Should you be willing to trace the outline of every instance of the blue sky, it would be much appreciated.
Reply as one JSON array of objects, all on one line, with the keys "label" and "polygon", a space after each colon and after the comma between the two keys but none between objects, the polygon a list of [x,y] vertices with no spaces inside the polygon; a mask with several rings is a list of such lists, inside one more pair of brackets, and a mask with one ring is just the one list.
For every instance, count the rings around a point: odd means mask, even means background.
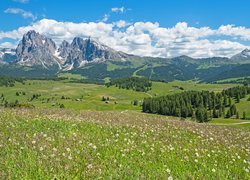
[{"label": "blue sky", "polygon": [[[250,1],[246,0],[59,0],[1,0],[0,9],[0,36],[0,40],[1,46],[8,44],[16,45],[21,38],[15,37],[8,34],[14,31],[25,32],[17,29],[21,27],[28,27],[32,29],[45,29],[33,25],[40,22],[45,19],[49,20],[53,20],[57,22],[88,23],[92,22],[97,24],[101,22],[106,25],[121,21],[127,24],[119,28],[120,32],[131,30],[137,22],[144,23],[148,22],[154,24],[158,24],[154,28],[147,26],[140,35],[141,41],[135,54],[144,54],[141,43],[146,42],[150,52],[148,55],[161,56],[173,56],[180,55],[184,53],[195,57],[204,56],[229,56],[236,52],[249,46],[250,33],[249,29],[250,25],[250,13],[249,9],[250,5]],[[187,42],[192,44],[193,39],[198,43],[208,43],[202,50],[207,49],[206,53],[195,53],[193,49],[197,48],[196,46],[191,49],[185,48],[189,45],[179,47],[173,46],[178,44]],[[114,42],[113,48],[117,48],[120,50],[128,51],[135,48],[138,42],[132,42],[128,37],[122,48],[122,42]],[[168,29],[171,28],[176,31],[173,35],[174,39],[159,35],[158,31],[164,32],[162,28]],[[54,35],[46,31],[39,33],[55,37],[59,40],[66,37],[64,35],[60,38],[56,30]],[[195,28],[203,35],[190,38],[192,33],[190,28]],[[222,49],[218,54],[216,49],[212,49],[213,45],[217,45]],[[204,33],[206,27],[217,32]],[[95,38],[105,41],[108,37],[104,38],[101,34]],[[77,33],[73,35],[85,36],[85,34]],[[138,35],[138,31],[133,30],[133,34]],[[115,31],[117,27],[113,27],[111,34]],[[51,24],[51,22],[45,21],[41,22]],[[221,27],[225,30],[221,33]],[[229,24],[229,29],[225,28]],[[177,27],[178,23],[182,25]],[[140,24],[142,27],[146,24]],[[165,33],[171,33],[166,30]],[[181,37],[176,34],[182,34]],[[149,45],[153,46],[150,49]],[[70,33],[74,32],[70,30]]]},{"label": "blue sky", "polygon": [[86,22],[99,20],[106,14],[110,13],[110,9],[114,7],[124,7],[126,12],[118,15],[114,14],[110,15],[110,21],[122,19],[133,22],[140,21],[144,21],[159,22],[164,27],[174,26],[178,22],[186,22],[191,25],[198,26],[207,26],[215,28],[223,24],[234,24],[238,26],[245,26],[250,27],[250,13],[249,9],[250,5],[250,1],[246,0],[169,0],[59,0],[61,1],[53,0],[30,0],[26,3],[18,3],[17,1],[9,0],[2,0],[0,7],[1,11],[0,16],[0,26],[1,30],[9,30],[31,23],[32,19],[26,19],[5,13],[4,10],[8,8],[21,8],[34,14],[38,20],[45,17],[50,19],[54,19],[60,21]]}]

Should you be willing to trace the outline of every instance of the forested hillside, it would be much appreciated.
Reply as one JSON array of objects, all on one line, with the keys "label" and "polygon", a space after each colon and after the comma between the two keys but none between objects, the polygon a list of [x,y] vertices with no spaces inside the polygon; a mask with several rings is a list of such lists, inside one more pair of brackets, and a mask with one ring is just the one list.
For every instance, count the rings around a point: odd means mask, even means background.
[{"label": "forested hillside", "polygon": [[185,118],[188,117],[192,117],[200,122],[206,122],[213,118],[224,117],[229,118],[235,115],[240,119],[240,115],[239,115],[235,105],[233,102],[237,103],[248,94],[250,94],[250,87],[246,86],[238,86],[221,91],[223,92],[218,93],[206,91],[199,92],[195,91],[187,91],[182,93],[171,95],[159,97],[148,98],[144,99],[142,110],[143,112],[160,114],[164,115],[181,117]]}]

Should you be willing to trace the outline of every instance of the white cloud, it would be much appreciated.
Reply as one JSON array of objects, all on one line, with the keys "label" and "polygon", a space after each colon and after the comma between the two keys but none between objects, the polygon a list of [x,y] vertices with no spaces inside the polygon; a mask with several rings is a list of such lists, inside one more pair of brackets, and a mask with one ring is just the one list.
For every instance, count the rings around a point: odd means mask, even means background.
[{"label": "white cloud", "polygon": [[125,9],[124,7],[119,7],[121,8],[117,7],[115,7],[110,9],[112,10],[110,11],[120,13],[124,13]]},{"label": "white cloud", "polygon": [[113,23],[116,27],[121,28],[127,27],[128,26],[132,24],[130,23],[129,23],[123,20],[119,20],[119,21]]},{"label": "white cloud", "polygon": [[239,38],[243,40],[249,41],[250,39],[250,29],[249,29],[245,27],[239,26],[241,27],[237,27],[233,25],[223,25],[219,27],[217,34],[220,35],[232,36],[236,38],[236,39]]},{"label": "white cloud", "polygon": [[28,0],[12,0],[15,2],[24,3],[22,4],[27,3],[30,1]]},{"label": "white cloud", "polygon": [[13,14],[18,14],[22,16],[24,18],[30,18],[34,20],[37,18],[32,14],[32,13],[19,8],[9,8],[7,9],[3,12]]},{"label": "white cloud", "polygon": [[102,20],[100,21],[103,22],[107,22],[110,16],[111,15],[105,14]]},{"label": "white cloud", "polygon": [[208,27],[203,27],[197,28],[188,26],[188,24],[184,22],[177,23],[175,26],[168,28],[161,27],[159,23],[145,22],[138,22],[131,24],[124,21],[120,21],[112,23],[98,22],[81,23],[65,22],[60,22],[55,20],[43,19],[42,20],[35,22],[28,26],[22,27],[12,31],[4,32],[0,32],[0,39],[9,38],[19,41],[24,33],[32,29],[37,31],[53,39],[58,45],[64,40],[71,41],[76,36],[85,38],[90,36],[111,47],[117,50],[132,54],[143,56],[170,57],[185,55],[198,58],[199,57],[225,56],[229,57],[249,47],[241,43],[243,42],[249,42],[249,29],[245,27],[237,27],[229,25],[227,26],[222,26],[217,29],[212,29]]},{"label": "white cloud", "polygon": [[0,48],[16,48],[17,45],[10,42],[4,42],[0,44]]}]

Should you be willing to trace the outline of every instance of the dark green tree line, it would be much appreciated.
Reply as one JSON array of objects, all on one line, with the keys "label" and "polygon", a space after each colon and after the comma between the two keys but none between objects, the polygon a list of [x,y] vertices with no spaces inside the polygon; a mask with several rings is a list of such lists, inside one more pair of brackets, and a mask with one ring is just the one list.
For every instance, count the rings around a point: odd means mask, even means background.
[{"label": "dark green tree line", "polygon": [[106,83],[106,87],[115,86],[122,89],[132,89],[130,90],[145,92],[151,89],[152,83],[149,79],[145,78],[134,77],[130,77],[126,78],[113,79],[108,83]]},{"label": "dark green tree line", "polygon": [[[232,104],[232,97],[235,101],[237,103],[248,94],[250,94],[250,88],[246,86],[239,86],[237,87],[230,88],[219,93],[204,91],[199,92],[197,91],[188,91],[177,94],[159,97],[155,97],[149,98],[144,99],[142,107],[142,111],[148,113],[152,113],[171,116],[182,117],[184,118],[189,117],[194,117],[200,122],[207,122],[209,119],[214,118],[225,117],[229,118],[237,114],[237,110],[235,104]],[[227,113],[225,113],[225,108],[228,107]]]}]

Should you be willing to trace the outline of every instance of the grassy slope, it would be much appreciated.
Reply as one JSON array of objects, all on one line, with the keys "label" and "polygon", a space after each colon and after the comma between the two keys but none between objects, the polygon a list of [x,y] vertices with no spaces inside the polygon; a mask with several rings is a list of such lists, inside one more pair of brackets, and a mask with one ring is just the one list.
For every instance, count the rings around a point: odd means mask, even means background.
[{"label": "grassy slope", "polygon": [[241,100],[239,104],[236,104],[236,106],[239,111],[240,116],[242,116],[242,114],[245,110],[246,114],[246,115],[249,119],[250,117],[250,101],[247,101],[248,98],[250,98],[250,95],[245,98]]},{"label": "grassy slope", "polygon": [[139,179],[166,179],[170,178],[177,179],[218,179],[249,179],[250,154],[249,152],[250,136],[249,131],[242,129],[238,129],[207,125],[190,122],[170,120],[168,117],[144,114],[133,112],[122,113],[118,112],[82,111],[82,112],[51,110],[0,110],[0,176],[4,179],[14,179],[18,178],[25,179],[87,179],[92,178]]},{"label": "grassy slope", "polygon": [[172,82],[167,83],[155,82],[153,83],[152,90],[148,92],[150,94],[154,96],[155,95],[164,95],[181,92],[183,91],[178,88],[176,88],[173,86],[183,87],[185,91],[186,90],[194,90],[198,91],[205,90],[218,92],[224,89],[235,86],[234,84],[198,84],[192,81],[174,81]]},{"label": "grassy slope", "polygon": [[[26,81],[25,85],[18,84],[14,87],[0,87],[0,93],[3,93],[9,102],[14,102],[17,98],[20,102],[24,102],[31,98],[32,94],[41,94],[42,96],[37,100],[32,101],[32,104],[39,107],[52,107],[52,104],[59,103],[63,103],[66,108],[79,109],[84,109],[107,110],[113,110],[117,109],[121,110],[126,109],[139,109],[139,107],[133,107],[130,102],[136,99],[142,99],[146,96],[144,93],[140,93],[132,91],[124,90],[118,90],[115,87],[107,88],[103,86],[92,84],[68,83],[61,82],[55,81]],[[108,105],[101,101],[102,96],[108,96],[111,100]],[[26,92],[25,96],[21,95],[16,97],[16,92],[22,92],[22,91]],[[65,100],[61,99],[62,96],[68,97],[71,99]],[[54,97],[54,99],[47,103],[47,98],[51,98]],[[119,103],[117,104],[113,103],[116,101]],[[82,101],[78,101],[81,99],[82,97]]]},{"label": "grassy slope", "polygon": [[[3,93],[9,102],[14,102],[16,99],[20,102],[27,102],[31,98],[33,94],[41,94],[40,98],[31,102],[33,104],[38,107],[51,107],[56,103],[60,104],[64,104],[66,108],[76,109],[81,110],[81,109],[98,110],[140,110],[140,107],[131,105],[131,102],[136,99],[142,101],[145,97],[164,95],[180,92],[182,91],[174,86],[182,87],[186,90],[202,90],[221,91],[222,89],[234,86],[225,84],[222,85],[196,84],[192,82],[186,82],[176,81],[168,83],[154,82],[153,85],[152,90],[147,93],[141,92],[137,92],[130,90],[119,89],[115,87],[106,88],[105,86],[92,84],[70,83],[59,81],[54,81],[34,80],[32,81],[26,81],[25,85],[17,83],[14,87],[0,87],[0,93]],[[110,98],[110,102],[107,104],[101,101],[103,95]],[[26,92],[26,95],[16,96],[16,92],[22,92]],[[71,99],[61,99],[62,95]],[[46,102],[49,97],[50,99],[49,103]],[[54,99],[52,100],[52,96]]]},{"label": "grassy slope", "polygon": [[[129,90],[120,89],[113,87],[108,88],[104,86],[100,85],[91,84],[71,83],[60,81],[33,80],[31,81],[26,81],[25,85],[18,83],[13,87],[0,87],[0,94],[3,93],[8,102],[15,102],[17,99],[20,103],[24,102],[28,102],[33,104],[37,107],[46,108],[59,108],[60,104],[64,104],[66,109],[84,110],[113,111],[122,111],[129,110],[140,111],[142,107],[138,106],[133,106],[132,103],[135,99],[139,100],[141,102],[145,97],[158,96],[182,92],[180,89],[174,86],[182,87],[186,90],[198,90],[221,91],[222,89],[234,86],[233,84],[197,84],[193,82],[188,82],[176,81],[168,83],[157,82],[153,82],[152,90],[146,93],[142,92],[137,92]],[[249,101],[246,101],[247,98],[241,101],[240,104],[236,104],[241,116],[244,109],[247,113],[247,118],[250,118],[250,110]],[[33,94],[41,94],[41,97],[30,102],[29,101]],[[110,98],[110,102],[106,103],[101,100],[103,96]],[[26,95],[16,96],[16,92],[22,92],[26,92]],[[219,123],[218,119],[214,119],[211,123]],[[243,124],[238,126],[244,126],[248,127],[250,124]],[[71,99],[61,99],[62,95],[63,96]],[[228,122],[228,120],[224,119],[222,121]],[[46,99],[50,99],[49,103]]]}]

